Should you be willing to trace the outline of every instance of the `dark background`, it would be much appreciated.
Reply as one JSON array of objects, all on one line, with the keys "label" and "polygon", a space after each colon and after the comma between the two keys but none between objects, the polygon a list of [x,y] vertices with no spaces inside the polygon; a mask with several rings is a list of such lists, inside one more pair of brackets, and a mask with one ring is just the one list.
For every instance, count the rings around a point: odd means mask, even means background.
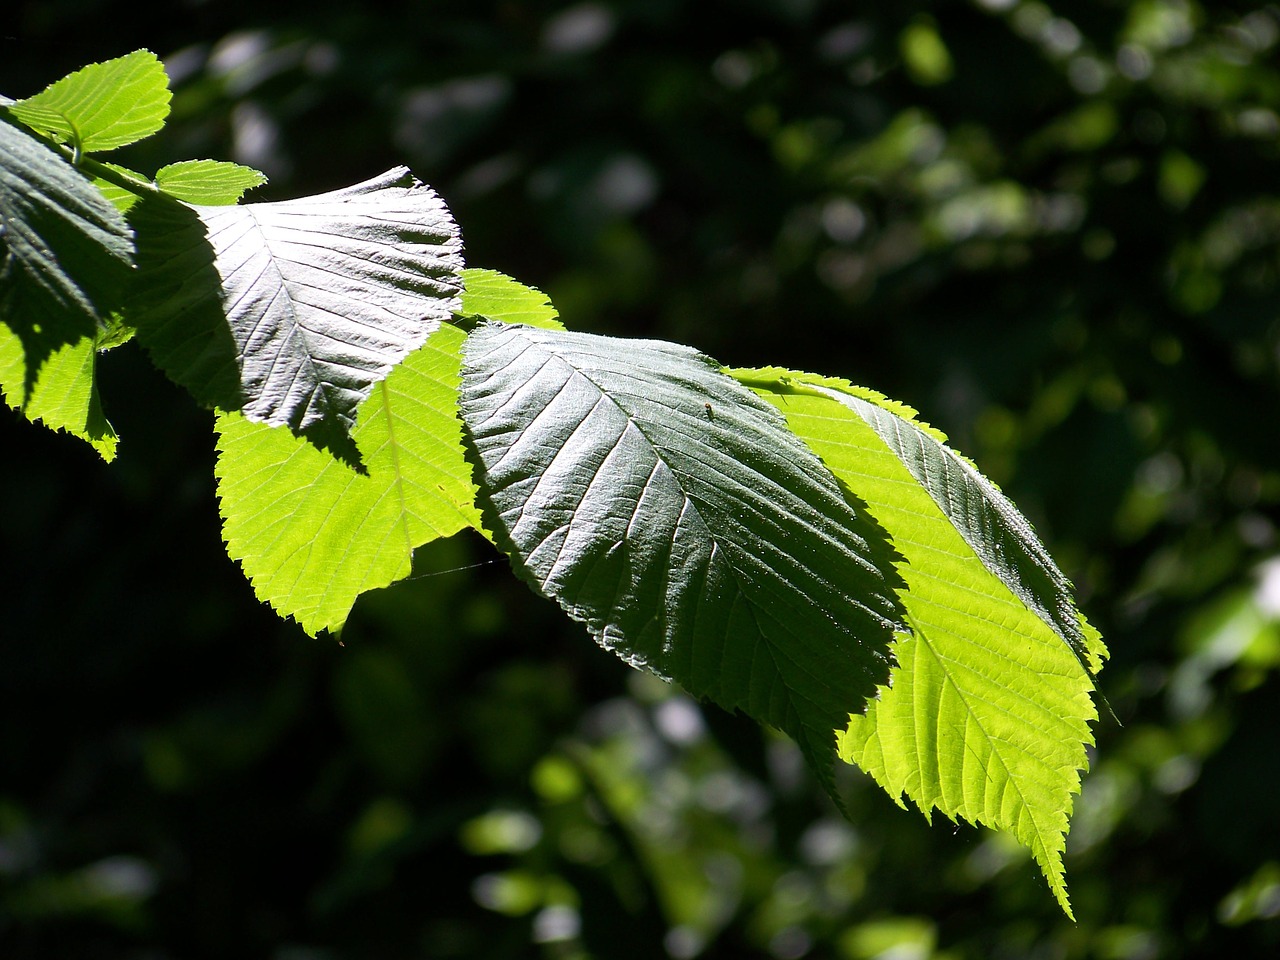
[{"label": "dark background", "polygon": [[517,581],[481,540],[462,538],[419,551],[414,579],[360,600],[342,640],[312,639],[259,604],[220,544],[209,415],[152,370],[134,344],[107,354],[101,369],[107,412],[124,441],[107,467],[82,443],[0,414],[0,958],[425,958],[826,957],[853,960],[1266,957],[1280,950],[1280,569],[1275,558],[1280,452],[1276,439],[1280,237],[1280,8],[1253,3],[825,2],[821,0],[339,3],[212,0],[164,5],[18,1],[0,23],[0,93],[22,98],[77,67],[147,46],[166,60],[176,93],[167,130],[113,158],[143,172],[180,158],[238,159],[271,175],[252,200],[282,199],[348,185],[404,161],[445,196],[463,227],[470,265],[498,268],[548,292],[571,328],[688,342],[730,365],[781,364],[846,377],[914,405],[1016,499],[1066,570],[1113,652],[1101,684],[1120,722],[1100,722],[1095,762],[1078,799],[1065,863],[1078,923],[1063,918],[1029,857],[1003,837],[902,811],[856,770],[846,776],[849,822],[820,794],[788,742],[629,670]]}]

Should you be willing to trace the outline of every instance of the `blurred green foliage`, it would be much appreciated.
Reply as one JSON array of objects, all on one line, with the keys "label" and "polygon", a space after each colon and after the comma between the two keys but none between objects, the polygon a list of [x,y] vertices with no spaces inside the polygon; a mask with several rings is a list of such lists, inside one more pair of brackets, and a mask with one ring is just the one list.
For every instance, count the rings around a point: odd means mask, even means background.
[{"label": "blurred green foliage", "polygon": [[266,200],[355,183],[403,161],[443,193],[463,226],[471,264],[498,268],[549,292],[570,327],[685,341],[734,366],[773,363],[847,377],[910,403],[951,435],[1035,520],[1113,651],[1101,685],[1123,726],[1107,719],[1077,808],[1066,861],[1078,924],[1063,919],[1022,849],[966,825],[925,827],[850,769],[847,822],[820,796],[792,744],[626,670],[517,582],[481,541],[458,539],[419,553],[414,579],[360,601],[340,646],[273,619],[222,552],[212,487],[210,422],[127,346],[102,360],[109,414],[123,438],[116,464],[9,416],[1,418],[0,956],[18,958],[798,957],[1143,959],[1273,955],[1280,945],[1280,564],[1276,537],[1280,450],[1273,437],[1280,341],[1280,10],[1257,2],[984,0],[851,6],[830,0],[633,0],[256,4],[219,0],[138,11],[113,0],[16,1],[0,36],[0,92],[23,97],[82,64],[149,46],[174,78],[174,115],[166,132],[119,157],[136,170],[191,156],[232,159],[267,171]]}]

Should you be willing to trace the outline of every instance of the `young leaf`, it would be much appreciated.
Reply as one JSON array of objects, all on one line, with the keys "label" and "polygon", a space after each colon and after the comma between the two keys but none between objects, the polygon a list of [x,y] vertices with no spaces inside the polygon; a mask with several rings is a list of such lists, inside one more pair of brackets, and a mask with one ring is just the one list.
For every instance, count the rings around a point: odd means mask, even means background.
[{"label": "young leaf", "polygon": [[230,206],[187,206],[162,197],[145,197],[129,213],[139,235],[139,269],[129,316],[157,365],[204,403],[226,410],[242,409],[248,420],[331,436],[344,436],[355,419],[357,407],[400,360],[418,347],[459,306],[461,242],[456,224],[437,194],[401,166],[367,182],[330,193],[291,201]]},{"label": "young leaf", "polygon": [[[899,570],[908,587],[903,597],[913,634],[897,639],[893,680],[863,716],[852,716],[840,743],[841,756],[870,773],[899,803],[905,794],[929,817],[931,809],[1010,832],[1031,850],[1064,910],[1070,915],[1061,859],[1069,817],[1096,714],[1091,698],[1092,681],[1074,645],[1096,671],[1106,650],[1073,606],[1065,577],[1052,564],[1028,524],[995,487],[942,442],[937,432],[915,421],[909,409],[841,381],[773,370],[734,372],[784,413],[790,426],[860,498],[889,533],[905,561]],[[1059,626],[1069,616],[1070,630]]]},{"label": "young leaf", "polygon": [[782,729],[796,738],[828,788],[836,733],[888,677],[888,646],[901,621],[891,547],[860,505],[850,501],[819,460],[787,428],[778,414],[692,349],[671,344],[485,324],[475,328],[465,343],[460,405],[486,523],[520,575],[586,625],[597,641],[631,663],[678,681],[693,693]]},{"label": "young leaf", "polygon": [[55,82],[39,93],[8,106],[10,114],[33,129],[74,146],[86,153],[111,150],[147,137],[161,129],[168,114],[171,95],[163,64],[151,51],[139,50],[116,59],[89,65]]},{"label": "young leaf", "polygon": [[[237,413],[217,417],[218,457],[215,469],[228,554],[240,561],[259,598],[268,602],[283,616],[293,616],[310,634],[340,630],[359,594],[391,583],[409,574],[413,548],[479,523],[470,466],[465,459],[456,412],[462,330],[446,323],[387,377],[361,406],[353,436],[368,471],[363,476],[285,430],[249,422]],[[493,271],[463,270],[462,313],[482,313],[500,319],[529,316],[530,304],[545,304],[545,296]]]},{"label": "young leaf", "polygon": [[21,411],[31,422],[42,422],[51,429],[64,431],[85,440],[108,462],[114,459],[118,438],[102,411],[95,375],[96,350],[93,338],[84,338],[73,344],[64,344],[45,361],[34,384],[28,394],[24,353],[21,341],[6,327],[0,325],[0,390],[9,406]]},{"label": "young leaf", "polygon": [[497,271],[488,269],[470,268],[464,271],[465,289],[460,313],[464,316],[483,316],[509,323],[522,323],[530,326],[563,329],[557,319],[558,313],[545,294],[535,288],[524,285]]},{"label": "young leaf", "polygon": [[120,303],[132,263],[133,249],[131,232],[118,212],[91,184],[51,150],[9,124],[0,122],[0,322],[8,326],[22,343],[24,372],[20,396],[28,397],[46,360],[64,346],[93,338],[110,313]]},{"label": "young leaf", "polygon": [[187,203],[209,205],[225,205],[238,203],[246,191],[266,183],[267,177],[255,169],[231,162],[208,160],[190,160],[167,165],[156,172],[155,183],[164,192]]}]

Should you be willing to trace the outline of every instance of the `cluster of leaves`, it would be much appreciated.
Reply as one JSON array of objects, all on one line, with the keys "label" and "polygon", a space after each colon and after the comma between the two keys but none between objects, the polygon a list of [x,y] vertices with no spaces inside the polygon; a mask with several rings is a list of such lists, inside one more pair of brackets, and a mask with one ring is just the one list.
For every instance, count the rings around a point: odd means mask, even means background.
[{"label": "cluster of leaves", "polygon": [[1060,858],[1095,713],[1090,694],[1106,648],[1076,609],[1069,584],[1010,501],[909,408],[847,382],[779,368],[729,369],[686,346],[565,331],[544,295],[492,271],[464,268],[459,230],[439,197],[404,168],[332,193],[273,203],[239,203],[263,175],[237,164],[192,160],[144,176],[93,157],[157,132],[170,101],[163,65],[145,50],[76,72],[26,100],[5,101],[1,161],[0,381],[8,403],[30,418],[83,437],[110,460],[117,442],[98,397],[94,358],[136,336],[156,365],[217,414],[217,480],[226,544],[262,599],[313,634],[340,630],[358,596],[408,576],[415,548],[470,527],[507,553],[516,572],[624,659],[791,735],[834,797],[833,752],[868,771],[893,797],[1010,833],[1032,850],[1062,908],[1070,913]]}]

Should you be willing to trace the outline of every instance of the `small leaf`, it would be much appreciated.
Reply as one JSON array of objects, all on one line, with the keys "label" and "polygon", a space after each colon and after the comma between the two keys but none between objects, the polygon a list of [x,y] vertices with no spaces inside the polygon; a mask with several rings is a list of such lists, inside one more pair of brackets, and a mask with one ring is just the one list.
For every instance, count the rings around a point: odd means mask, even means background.
[{"label": "small leaf", "polygon": [[[903,597],[913,634],[896,640],[893,679],[863,716],[852,716],[840,743],[841,757],[866,769],[893,798],[910,797],[928,817],[931,810],[1011,832],[1031,850],[1064,910],[1070,915],[1061,859],[1069,817],[1097,715],[1091,700],[1093,684],[1072,643],[1078,636],[1088,660],[1097,669],[1106,650],[1075,609],[1066,582],[1015,507],[908,409],[848,383],[804,374],[773,370],[733,372],[781,410],[792,428],[868,506],[905,559],[899,570],[908,585]],[[1072,617],[1071,631],[1058,630],[1064,613]]]},{"label": "small leaf", "polygon": [[563,325],[557,319],[558,313],[545,294],[535,288],[524,285],[497,271],[488,269],[469,268],[463,271],[465,287],[460,312],[463,316],[483,316],[509,323],[522,323],[529,326],[563,330]]},{"label": "small leaf", "polygon": [[287,202],[190,207],[162,197],[147,197],[133,208],[130,218],[139,235],[139,269],[129,316],[157,365],[204,403],[225,410],[241,409],[249,420],[332,436],[345,436],[371,389],[460,306],[461,241],[457,226],[438,195],[402,167],[359,185],[334,192]]},{"label": "small leaf", "polygon": [[782,729],[795,737],[829,789],[835,734],[888,677],[887,647],[901,623],[890,547],[879,529],[772,409],[726,376],[706,357],[678,345],[484,323],[465,342],[460,408],[474,458],[484,520],[520,575],[586,625],[597,641],[631,663],[678,681],[693,693]]},{"label": "small leaf", "polygon": [[38,94],[11,104],[8,108],[10,114],[33,129],[71,144],[88,153],[110,150],[143,139],[161,129],[168,114],[171,95],[163,64],[151,51],[139,50],[114,60],[91,64],[57,81]]},{"label": "small leaf", "polygon": [[8,326],[22,342],[24,374],[21,396],[29,395],[46,360],[65,346],[92,339],[121,300],[132,262],[133,248],[130,230],[116,209],[90,183],[56,153],[13,126],[0,121],[0,322]]},{"label": "small leaf", "polygon": [[208,160],[190,160],[167,165],[156,172],[155,183],[164,192],[178,199],[192,204],[225,205],[238,203],[245,192],[267,182],[267,177],[255,169],[231,162]]},{"label": "small leaf", "polygon": [[108,462],[114,459],[118,437],[102,410],[95,375],[96,352],[93,338],[85,338],[73,344],[66,344],[49,357],[40,370],[38,378],[28,394],[24,354],[21,342],[8,328],[0,325],[0,389],[8,405],[19,411],[33,423],[39,422],[54,430],[64,431],[85,440]]}]

